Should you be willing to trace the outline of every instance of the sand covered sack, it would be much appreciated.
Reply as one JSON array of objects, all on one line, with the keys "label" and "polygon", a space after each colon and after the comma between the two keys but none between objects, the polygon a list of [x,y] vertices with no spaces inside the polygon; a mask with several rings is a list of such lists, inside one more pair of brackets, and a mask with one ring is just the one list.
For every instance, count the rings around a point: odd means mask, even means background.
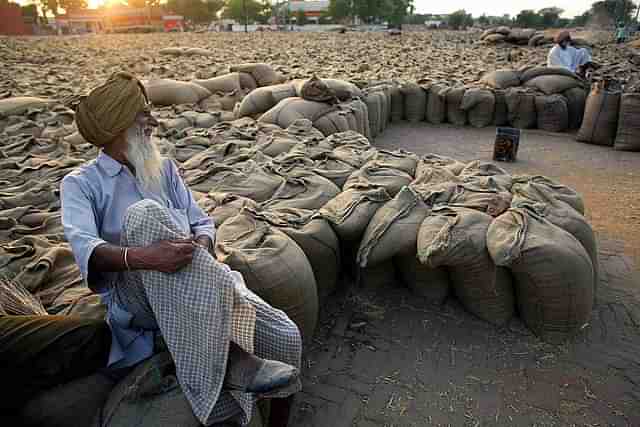
[{"label": "sand covered sack", "polygon": [[383,262],[391,260],[397,255],[415,254],[416,249],[417,235],[420,225],[430,210],[418,192],[407,186],[402,189],[396,196],[377,211],[367,226],[360,245],[357,256],[357,262],[360,267],[374,266]]},{"label": "sand covered sack", "polygon": [[312,337],[316,325],[318,313],[318,298],[316,282],[312,268],[303,250],[288,236],[262,219],[252,211],[245,209],[239,214],[223,223],[217,231],[215,252],[216,258],[242,274],[248,288],[274,307],[284,311],[296,324],[300,329],[304,340],[308,342]]},{"label": "sand covered sack", "polygon": [[492,223],[487,232],[487,247],[496,265],[510,268],[514,277],[518,308],[520,315],[527,326],[537,335],[546,341],[555,342],[561,341],[574,335],[589,322],[593,303],[593,269],[589,256],[578,240],[569,233],[554,225],[529,208],[511,208]]},{"label": "sand covered sack", "polygon": [[323,217],[310,210],[291,208],[280,208],[260,212],[261,217],[295,241],[305,254],[311,265],[316,281],[319,299],[323,300],[335,291],[337,285],[341,267],[340,246],[338,238],[330,223]]},{"label": "sand covered sack", "polygon": [[511,276],[506,269],[496,267],[487,250],[486,231],[493,220],[491,216],[471,209],[447,207],[437,207],[428,215],[420,226],[417,243],[417,252],[420,262],[431,268],[446,267],[455,293],[465,308],[480,318],[496,325],[503,325],[511,319],[515,310],[515,300]]}]

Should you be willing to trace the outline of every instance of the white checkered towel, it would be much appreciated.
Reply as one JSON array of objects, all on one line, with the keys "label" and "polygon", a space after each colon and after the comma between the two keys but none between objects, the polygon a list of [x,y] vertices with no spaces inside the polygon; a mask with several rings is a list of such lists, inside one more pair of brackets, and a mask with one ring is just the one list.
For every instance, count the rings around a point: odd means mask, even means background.
[{"label": "white checkered towel", "polygon": [[[244,425],[249,422],[257,396],[240,392],[230,392],[222,389],[228,356],[229,342],[233,341],[247,351],[265,359],[277,360],[299,367],[301,350],[300,334],[294,323],[281,311],[270,306],[246,288],[240,275],[217,261],[205,249],[197,248],[191,264],[173,275],[154,271],[138,271],[123,273],[121,282],[116,285],[114,291],[118,304],[134,315],[134,325],[149,329],[159,329],[175,362],[178,380],[198,419],[206,425],[231,419]],[[152,200],[144,200],[131,206],[128,210],[123,223],[122,246],[148,246],[158,241],[189,238],[173,221],[165,208]],[[285,397],[301,389],[299,381],[289,388],[269,397]]]}]

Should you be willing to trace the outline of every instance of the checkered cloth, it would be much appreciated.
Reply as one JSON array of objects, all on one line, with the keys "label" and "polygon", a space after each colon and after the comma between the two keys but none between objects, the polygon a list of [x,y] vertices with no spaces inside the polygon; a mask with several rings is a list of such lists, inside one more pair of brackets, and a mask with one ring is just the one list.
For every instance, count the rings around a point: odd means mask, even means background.
[{"label": "checkered cloth", "polygon": [[[272,307],[246,288],[240,274],[219,263],[205,249],[197,248],[191,264],[173,275],[154,271],[135,271],[123,273],[121,279],[114,288],[114,296],[118,304],[134,316],[133,325],[147,329],[159,329],[175,363],[178,380],[197,418],[206,425],[229,420],[245,425],[249,423],[256,400],[262,397],[287,397],[302,388],[299,381],[287,388],[269,396],[260,396],[223,389],[230,340],[261,358],[277,360],[300,368],[301,340],[298,328],[283,312]],[[144,200],[133,205],[128,209],[123,223],[122,246],[148,246],[158,241],[189,238],[174,222],[166,208],[151,200]]]}]

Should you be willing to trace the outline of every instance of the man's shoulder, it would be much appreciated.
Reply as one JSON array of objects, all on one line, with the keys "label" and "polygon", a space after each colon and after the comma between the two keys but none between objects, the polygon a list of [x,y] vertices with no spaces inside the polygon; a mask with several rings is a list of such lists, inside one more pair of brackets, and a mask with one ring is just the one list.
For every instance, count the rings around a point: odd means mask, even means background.
[{"label": "man's shoulder", "polygon": [[63,178],[63,183],[73,181],[80,182],[85,181],[89,182],[100,176],[101,174],[97,164],[97,160],[93,159],[81,165],[74,169]]}]

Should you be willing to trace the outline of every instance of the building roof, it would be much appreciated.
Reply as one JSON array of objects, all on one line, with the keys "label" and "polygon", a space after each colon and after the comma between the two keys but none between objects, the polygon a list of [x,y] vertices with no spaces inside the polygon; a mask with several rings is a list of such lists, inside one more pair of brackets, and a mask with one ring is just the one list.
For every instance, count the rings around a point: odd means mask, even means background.
[{"label": "building roof", "polygon": [[329,6],[329,0],[314,0],[312,1],[291,1],[289,4],[289,11],[296,12],[301,10],[304,12],[319,12],[328,10]]}]

